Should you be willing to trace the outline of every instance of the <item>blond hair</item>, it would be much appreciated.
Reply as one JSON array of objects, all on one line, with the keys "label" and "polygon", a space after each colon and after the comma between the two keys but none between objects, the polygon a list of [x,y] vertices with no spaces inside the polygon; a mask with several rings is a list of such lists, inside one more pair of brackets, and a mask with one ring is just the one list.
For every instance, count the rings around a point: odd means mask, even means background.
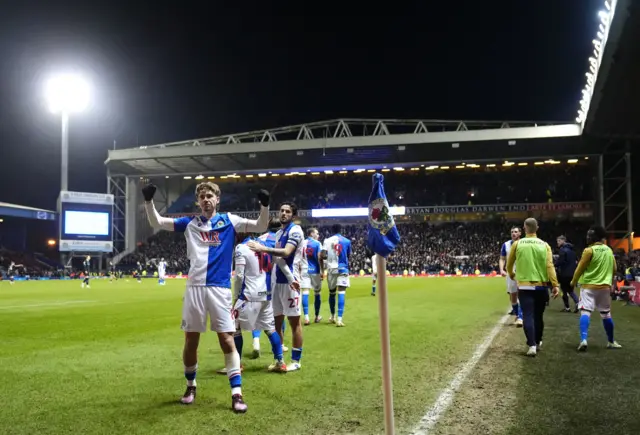
[{"label": "blond hair", "polygon": [[197,185],[195,189],[195,193],[196,199],[199,197],[200,193],[208,191],[211,191],[214,195],[219,197],[221,192],[219,186],[216,184],[212,182],[202,182]]}]

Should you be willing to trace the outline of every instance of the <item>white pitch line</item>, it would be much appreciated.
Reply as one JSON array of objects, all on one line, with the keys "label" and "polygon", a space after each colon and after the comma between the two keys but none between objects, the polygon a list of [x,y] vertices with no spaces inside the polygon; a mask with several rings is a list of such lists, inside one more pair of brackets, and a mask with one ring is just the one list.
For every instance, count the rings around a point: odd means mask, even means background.
[{"label": "white pitch line", "polygon": [[472,356],[460,369],[456,374],[450,383],[440,394],[434,404],[429,410],[421,419],[417,426],[411,433],[411,435],[427,435],[435,426],[451,404],[456,393],[476,366],[506,322],[511,316],[505,314],[476,349]]},{"label": "white pitch line", "polygon": [[68,301],[56,303],[37,304],[25,305],[4,306],[0,306],[0,310],[3,309],[26,308],[40,307],[55,306],[59,306],[75,304],[90,303],[96,301],[82,300],[77,301]]}]

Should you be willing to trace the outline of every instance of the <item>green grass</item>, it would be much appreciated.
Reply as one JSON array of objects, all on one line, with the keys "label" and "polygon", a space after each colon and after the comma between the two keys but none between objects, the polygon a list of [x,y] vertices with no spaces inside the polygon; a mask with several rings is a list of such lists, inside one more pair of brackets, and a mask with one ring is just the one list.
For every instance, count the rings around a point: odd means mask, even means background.
[{"label": "green grass", "polygon": [[[200,346],[197,403],[189,408],[176,403],[185,388],[181,358],[183,335],[179,329],[184,281],[172,281],[160,288],[151,278],[138,285],[134,280],[113,282],[94,280],[90,290],[81,289],[79,282],[19,282],[10,287],[7,282],[0,282],[0,336],[3,342],[0,357],[0,434],[118,433],[137,434],[190,433],[320,433],[381,433],[383,426],[377,298],[370,297],[370,279],[353,279],[347,297],[344,329],[325,323],[306,327],[302,371],[284,375],[270,374],[264,370],[271,361],[268,340],[262,335],[263,358],[256,360],[244,359],[243,393],[250,409],[246,415],[234,415],[230,410],[230,396],[227,378],[214,373],[224,363],[214,333],[204,334]],[[389,279],[392,352],[397,427],[406,432],[412,428],[476,345],[504,312],[506,298],[497,279]],[[328,318],[327,292],[324,288],[322,314]],[[245,347],[250,349],[250,334],[245,334]],[[284,342],[290,345],[288,330]]]},{"label": "green grass", "polygon": [[[344,329],[324,323],[306,327],[302,371],[282,375],[266,373],[265,368],[271,361],[268,340],[262,335],[263,358],[256,360],[244,359],[243,391],[250,410],[245,416],[231,413],[227,377],[214,374],[224,363],[215,335],[207,332],[201,340],[197,403],[189,408],[176,404],[185,387],[181,357],[183,335],[179,329],[184,281],[175,280],[160,288],[151,278],[138,285],[134,280],[113,282],[93,280],[91,290],[80,289],[80,282],[0,282],[0,398],[0,434],[114,434],[258,433],[263,434],[377,434],[383,431],[377,298],[370,297],[370,279],[354,279],[348,293]],[[593,316],[589,353],[576,353],[577,340],[577,315],[560,313],[560,301],[555,301],[547,314],[543,352],[535,359],[523,357],[524,341],[522,331],[506,325],[455,398],[454,403],[436,427],[435,433],[558,434],[640,433],[640,370],[640,309],[613,303],[617,338],[625,349],[607,352],[599,316]],[[396,420],[399,433],[409,432],[508,307],[502,279],[458,279],[390,278],[389,300]],[[328,318],[327,289],[323,289],[323,315]],[[245,334],[245,348],[250,349],[250,334]],[[284,342],[291,344],[288,331]]]}]

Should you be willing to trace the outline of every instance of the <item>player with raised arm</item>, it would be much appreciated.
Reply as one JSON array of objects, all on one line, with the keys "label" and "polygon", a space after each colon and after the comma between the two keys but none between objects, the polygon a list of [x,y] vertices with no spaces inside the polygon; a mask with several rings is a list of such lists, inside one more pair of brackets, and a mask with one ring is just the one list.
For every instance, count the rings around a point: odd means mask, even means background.
[{"label": "player with raised arm", "polygon": [[[276,272],[272,303],[274,312],[276,329],[282,338],[282,327],[285,315],[288,319],[291,327],[293,347],[291,355],[292,363],[287,366],[287,372],[301,369],[301,360],[303,341],[302,325],[300,319],[300,293],[290,285],[284,273],[278,268]],[[294,267],[294,261],[302,255],[302,243],[304,236],[301,227],[293,222],[293,218],[297,215],[297,206],[291,202],[283,202],[280,207],[280,221],[283,227],[277,232],[275,248],[269,248],[255,241],[248,242],[248,246],[255,252],[269,254],[273,256],[276,263],[283,261],[295,277],[295,281],[300,282],[301,278],[298,274],[298,269]]]},{"label": "player with raised arm", "polygon": [[315,228],[310,228],[307,232],[307,238],[303,243],[303,260],[301,263],[301,276],[302,302],[303,312],[305,320],[304,325],[310,325],[309,314],[309,289],[314,289],[314,306],[315,316],[314,323],[318,323],[323,319],[320,315],[322,279],[324,273],[320,257],[321,245],[318,241],[319,237],[319,231]]},{"label": "player with raised arm", "polygon": [[614,339],[614,325],[611,316],[611,289],[617,269],[615,258],[611,248],[606,245],[607,232],[602,226],[592,226],[587,233],[587,241],[589,245],[584,251],[570,283],[571,289],[580,283],[580,300],[578,306],[581,310],[580,325],[581,340],[577,351],[586,351],[588,346],[587,341],[591,313],[595,310],[599,311],[608,340],[607,349],[618,349],[622,347]]},{"label": "player with raised arm", "polygon": [[[268,367],[271,372],[286,372],[287,367],[283,360],[283,353],[280,335],[276,333],[274,317],[272,306],[272,293],[267,284],[266,272],[272,270],[273,265],[271,255],[264,253],[253,252],[246,244],[253,238],[247,238],[237,246],[235,256],[236,272],[234,282],[234,296],[236,300],[234,310],[237,322],[237,328],[235,338],[235,342],[238,352],[242,357],[243,340],[241,330],[263,330],[267,335],[271,344],[274,357],[274,363]],[[283,262],[279,262],[278,267],[284,273],[293,290],[299,290],[299,283],[295,281],[293,275]]]},{"label": "player with raised arm", "polygon": [[109,263],[109,271],[110,283],[112,283],[115,278],[117,281],[117,274],[116,267],[111,260]]},{"label": "player with raised arm", "polygon": [[10,286],[14,284],[15,277],[14,277],[16,269],[19,267],[23,267],[23,265],[21,264],[15,264],[15,262],[11,261],[10,265],[9,265],[7,273],[9,277]]},{"label": "player with raised arm", "polygon": [[266,230],[269,216],[269,192],[262,190],[257,194],[262,207],[258,220],[249,220],[232,214],[218,213],[217,209],[220,199],[220,189],[215,183],[205,182],[197,185],[195,192],[197,201],[202,213],[198,217],[165,218],[160,216],[153,205],[153,197],[157,188],[151,183],[142,189],[145,201],[145,208],[152,228],[184,232],[187,245],[187,255],[190,261],[190,268],[184,297],[181,329],[185,331],[185,341],[183,353],[184,373],[188,386],[180,402],[184,404],[193,404],[196,397],[197,352],[201,333],[207,332],[207,316],[210,316],[210,328],[217,333],[219,343],[223,352],[232,395],[232,408],[234,412],[243,413],[247,411],[247,406],[244,402],[241,389],[241,377],[240,358],[234,344],[235,323],[232,311],[231,274],[236,233],[259,232]]},{"label": "player with raised arm", "polygon": [[[350,286],[349,273],[349,258],[351,254],[351,241],[340,234],[342,229],[341,224],[334,224],[332,227],[333,236],[325,239],[321,256],[327,260],[327,281],[329,289],[329,301],[331,316],[329,320],[330,323],[335,323],[337,327],[344,327],[345,325],[342,320],[344,312],[346,295],[346,289]],[[337,320],[335,315],[336,295],[336,291],[338,295],[338,307]]]},{"label": "player with raised arm", "polygon": [[509,296],[512,307],[510,314],[516,316],[514,324],[518,327],[523,327],[522,312],[518,299],[518,289],[517,282],[511,279],[508,275],[505,268],[512,245],[521,238],[521,229],[515,226],[511,228],[511,238],[512,239],[502,244],[499,261],[499,268],[501,276],[506,277],[507,293]]},{"label": "player with raised arm", "polygon": [[90,266],[91,258],[88,254],[83,262],[84,277],[83,281],[81,285],[82,288],[90,288],[89,280],[90,276]]},{"label": "player with raised arm", "polygon": [[164,258],[160,258],[162,259],[158,262],[157,268],[158,272],[158,284],[161,285],[165,285],[166,265]]}]

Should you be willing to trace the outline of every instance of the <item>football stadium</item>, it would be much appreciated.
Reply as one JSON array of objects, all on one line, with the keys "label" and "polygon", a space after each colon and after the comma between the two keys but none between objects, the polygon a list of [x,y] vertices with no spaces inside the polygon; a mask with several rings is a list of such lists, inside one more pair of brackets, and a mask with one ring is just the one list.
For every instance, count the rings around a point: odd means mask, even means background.
[{"label": "football stadium", "polygon": [[[638,138],[637,108],[639,51],[633,47],[640,36],[640,10],[634,1],[603,2],[592,58],[588,60],[582,99],[571,122],[344,118],[219,136],[109,150],[106,192],[71,192],[63,181],[55,211],[0,202],[3,224],[0,251],[1,385],[0,434],[186,434],[640,434],[640,240],[633,232]],[[57,257],[21,250],[22,220],[57,226],[60,237],[49,242]],[[552,249],[541,279],[525,278],[525,240],[533,234]],[[610,284],[573,279],[584,258],[599,259],[600,247],[611,253],[611,266],[603,272]],[[544,336],[539,334],[538,310],[544,310]],[[261,306],[254,320],[247,307]],[[530,302],[527,290],[544,296]]]}]

